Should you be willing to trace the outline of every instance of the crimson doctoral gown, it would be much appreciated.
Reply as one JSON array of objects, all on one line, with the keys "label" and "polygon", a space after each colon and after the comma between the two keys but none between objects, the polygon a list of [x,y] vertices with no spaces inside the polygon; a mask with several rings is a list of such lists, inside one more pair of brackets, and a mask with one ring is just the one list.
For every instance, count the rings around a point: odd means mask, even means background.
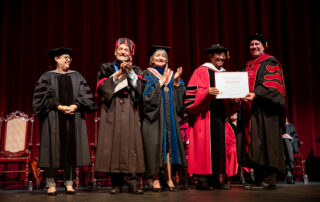
[{"label": "crimson doctoral gown", "polygon": [[188,84],[185,101],[186,108],[190,115],[190,126],[189,147],[188,170],[189,174],[199,174],[203,175],[225,173],[225,161],[226,157],[225,150],[225,108],[223,100],[214,99],[214,96],[207,94],[208,88],[216,86],[214,76],[216,71],[219,71],[210,63],[206,63],[195,70]]}]

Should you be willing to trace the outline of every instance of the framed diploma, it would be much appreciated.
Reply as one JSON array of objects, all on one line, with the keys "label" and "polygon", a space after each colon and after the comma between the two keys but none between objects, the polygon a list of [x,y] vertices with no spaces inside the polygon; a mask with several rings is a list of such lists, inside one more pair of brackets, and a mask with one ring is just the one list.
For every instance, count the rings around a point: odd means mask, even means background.
[{"label": "framed diploma", "polygon": [[246,72],[215,72],[215,85],[218,90],[219,90],[219,94],[216,97],[216,99],[238,98],[243,98],[248,92],[249,94],[248,73]]}]

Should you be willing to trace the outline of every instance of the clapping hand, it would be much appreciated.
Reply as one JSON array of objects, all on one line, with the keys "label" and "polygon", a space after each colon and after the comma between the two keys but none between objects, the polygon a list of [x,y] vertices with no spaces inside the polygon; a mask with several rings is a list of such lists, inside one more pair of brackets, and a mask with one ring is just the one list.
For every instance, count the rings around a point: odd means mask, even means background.
[{"label": "clapping hand", "polygon": [[181,77],[183,70],[183,68],[182,67],[178,67],[176,72],[174,76],[174,83],[178,84],[179,82],[179,78]]},{"label": "clapping hand", "polygon": [[166,80],[167,80],[168,74],[168,64],[166,64],[164,72],[162,78],[160,80],[160,86],[163,86],[164,85]]}]

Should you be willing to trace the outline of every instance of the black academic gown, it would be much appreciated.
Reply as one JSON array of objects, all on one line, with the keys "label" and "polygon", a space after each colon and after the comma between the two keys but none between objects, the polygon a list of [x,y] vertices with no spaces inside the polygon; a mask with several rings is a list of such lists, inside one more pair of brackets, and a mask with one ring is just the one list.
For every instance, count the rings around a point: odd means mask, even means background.
[{"label": "black academic gown", "polygon": [[115,65],[119,68],[119,64],[113,63],[106,63],[102,64],[98,73],[97,88],[97,93],[102,99],[101,114],[97,147],[96,160],[96,171],[112,173],[144,173],[145,169],[144,162],[144,157],[141,133],[139,111],[139,105],[141,101],[141,96],[143,83],[141,79],[141,69],[137,66],[133,65],[132,68],[138,77],[137,86],[133,86],[129,77],[127,77],[128,82],[128,86],[115,93],[115,89],[116,85],[113,79],[112,75],[116,72]]},{"label": "black academic gown", "polygon": [[[143,115],[142,128],[143,144],[145,152],[146,176],[150,176],[159,173],[161,168],[163,168],[166,163],[165,157],[166,153],[170,153],[170,163],[174,165],[178,165],[183,167],[187,167],[187,163],[179,126],[178,118],[178,114],[181,115],[184,110],[184,103],[183,105],[185,90],[185,86],[181,82],[180,86],[171,86],[170,89],[172,92],[172,110],[170,113],[170,102],[169,93],[164,91],[160,86],[156,76],[150,70],[145,70],[142,77],[147,80],[143,94],[143,108],[142,106]],[[175,128],[175,132],[172,131],[173,127],[171,127],[174,122]],[[173,79],[174,74],[173,72],[171,79]],[[165,98],[163,98],[162,94],[165,94]],[[164,138],[164,130],[165,131],[165,137]],[[164,105],[166,106],[164,111]],[[163,151],[165,147],[166,151]]]},{"label": "black academic gown", "polygon": [[[33,100],[33,110],[35,116],[39,116],[40,124],[40,131],[41,135],[40,140],[39,163],[38,167],[47,168],[59,168],[65,165],[61,165],[61,157],[63,156],[62,152],[64,152],[61,147],[61,133],[66,131],[61,131],[60,122],[61,112],[57,111],[57,106],[61,104],[61,88],[59,93],[59,83],[58,79],[63,75],[54,71],[48,71],[41,76],[36,85]],[[78,108],[72,118],[72,132],[71,136],[75,142],[75,157],[74,166],[82,166],[90,164],[89,149],[86,124],[84,116],[84,112],[91,112],[96,110],[97,106],[94,101],[93,96],[87,83],[83,76],[78,72],[74,71],[70,71],[63,76],[70,76],[72,88],[71,86],[70,90],[73,94],[73,100],[71,103],[77,104]]]},{"label": "black academic gown", "polygon": [[237,150],[239,162],[244,166],[251,167],[255,167],[259,166],[275,168],[280,170],[284,169],[284,158],[282,138],[285,112],[286,106],[286,95],[282,69],[280,63],[272,56],[265,54],[256,59],[248,62],[246,70],[249,76],[249,90],[257,95],[252,102],[243,103],[239,118],[239,130],[237,138]]}]

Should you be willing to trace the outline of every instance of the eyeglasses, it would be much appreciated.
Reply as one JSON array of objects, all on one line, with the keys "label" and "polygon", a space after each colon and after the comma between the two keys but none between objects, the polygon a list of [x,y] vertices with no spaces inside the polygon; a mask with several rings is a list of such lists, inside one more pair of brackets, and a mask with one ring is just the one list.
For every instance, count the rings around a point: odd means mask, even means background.
[{"label": "eyeglasses", "polygon": [[69,56],[64,56],[63,58],[66,60],[68,60],[72,61],[72,58]]}]

